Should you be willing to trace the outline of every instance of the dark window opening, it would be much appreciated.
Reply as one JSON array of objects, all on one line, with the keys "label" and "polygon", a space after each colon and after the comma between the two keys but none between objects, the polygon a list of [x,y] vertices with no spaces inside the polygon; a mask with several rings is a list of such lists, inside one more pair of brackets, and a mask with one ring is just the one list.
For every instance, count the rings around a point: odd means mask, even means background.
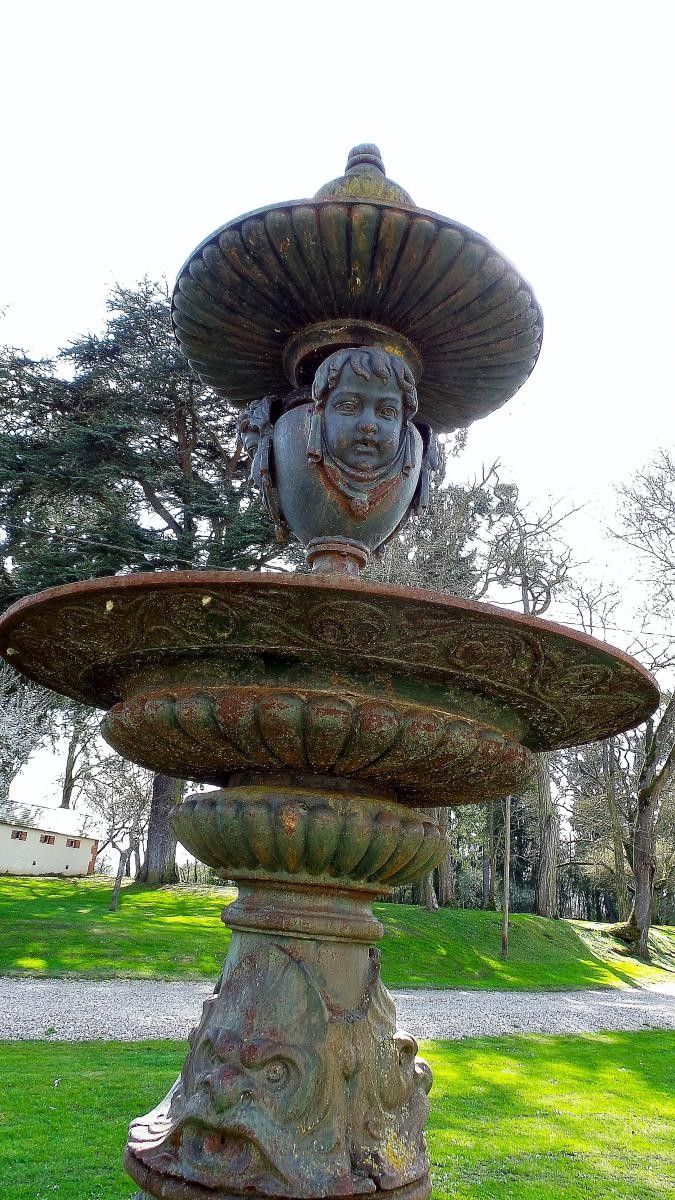
[{"label": "dark window opening", "polygon": [[48,834],[42,834],[40,837],[40,842],[45,844],[54,845],[55,843],[55,836]]},{"label": "dark window opening", "polygon": [[80,839],[67,838],[66,843],[67,847],[76,848],[80,847]]},{"label": "dark window opening", "polygon": [[11,839],[16,840],[27,841],[27,831],[15,829],[16,830],[12,830]]}]

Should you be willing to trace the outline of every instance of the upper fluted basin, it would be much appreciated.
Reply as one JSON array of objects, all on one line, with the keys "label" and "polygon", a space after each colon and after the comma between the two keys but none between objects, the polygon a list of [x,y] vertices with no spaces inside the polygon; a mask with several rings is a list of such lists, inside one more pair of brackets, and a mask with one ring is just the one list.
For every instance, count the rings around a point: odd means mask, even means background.
[{"label": "upper fluted basin", "polygon": [[[195,372],[241,408],[266,393],[285,394],[291,385],[287,373],[289,350],[302,332],[333,323],[332,338],[323,351],[354,342],[353,320],[389,329],[411,344],[424,367],[418,390],[421,417],[439,431],[465,426],[503,405],[529,377],[539,354],[543,325],[541,310],[528,283],[485,238],[458,223],[415,207],[374,201],[340,199],[295,201],[249,213],[214,232],[194,251],[178,276],[171,309],[176,335]],[[340,336],[340,322],[347,323],[345,336]]]},{"label": "upper fluted basin", "polygon": [[0,651],[14,667],[38,682],[81,701],[111,710],[105,721],[105,735],[124,755],[150,768],[181,777],[227,783],[232,772],[292,770],[367,781],[372,786],[392,789],[401,801],[416,805],[456,804],[488,799],[522,787],[532,768],[531,751],[553,749],[609,736],[645,720],[658,703],[658,690],[650,675],[629,656],[589,637],[552,624],[446,596],[350,580],[231,572],[180,572],[105,578],[52,589],[16,603],[0,620]]},{"label": "upper fluted basin", "polygon": [[290,388],[309,384],[318,364],[336,349],[357,345],[376,345],[402,356],[418,379],[419,416],[438,432],[465,426],[505,403],[527,379],[539,354],[543,327],[541,311],[531,288],[508,260],[481,235],[456,222],[417,207],[408,193],[388,178],[377,146],[357,146],[349,154],[345,175],[320,188],[315,198],[271,205],[228,222],[198,245],[180,271],[173,296],[172,315],[176,335],[194,370],[235,405],[244,407],[266,393],[284,395]]}]

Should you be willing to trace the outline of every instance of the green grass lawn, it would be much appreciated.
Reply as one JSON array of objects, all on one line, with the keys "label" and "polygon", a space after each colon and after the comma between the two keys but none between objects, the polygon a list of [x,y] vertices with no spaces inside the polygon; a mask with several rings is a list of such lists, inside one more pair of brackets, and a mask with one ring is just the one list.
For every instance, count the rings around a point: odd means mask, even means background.
[{"label": "green grass lawn", "polygon": [[[428,1141],[436,1199],[461,1200],[667,1200],[675,1191],[675,1093],[672,1085],[675,1059],[675,1033],[649,1031],[565,1037],[520,1037],[429,1043],[421,1047],[435,1073]],[[123,1200],[135,1191],[120,1165],[128,1119],[152,1108],[174,1080],[185,1050],[183,1043],[28,1043],[0,1043],[0,1193],[5,1200]]]},{"label": "green grass lawn", "polygon": [[[107,913],[112,882],[100,879],[75,880],[1,877],[0,882],[0,974],[43,976],[197,978],[218,976],[230,935],[220,920],[220,911],[235,893],[221,889],[150,889],[135,885],[125,887],[117,913]],[[380,904],[374,906],[387,931],[381,945],[384,982],[390,986],[417,986],[524,989],[639,986],[644,983],[675,979],[675,928],[654,930],[652,935],[653,965],[646,965],[627,955],[621,944],[601,931],[603,927],[582,922],[552,921],[524,914],[512,917],[509,960],[503,960],[499,953],[501,915],[470,910],[441,910],[433,915],[413,906]]]}]

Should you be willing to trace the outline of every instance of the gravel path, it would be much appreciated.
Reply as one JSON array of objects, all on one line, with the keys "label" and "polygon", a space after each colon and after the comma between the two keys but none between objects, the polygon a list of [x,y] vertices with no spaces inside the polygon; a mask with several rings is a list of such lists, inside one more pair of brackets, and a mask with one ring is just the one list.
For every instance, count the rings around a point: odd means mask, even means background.
[{"label": "gravel path", "polygon": [[[407,990],[393,992],[400,1026],[419,1038],[449,1038],[516,1033],[571,1033],[652,1028],[675,1029],[675,985],[669,984],[652,989],[590,990],[571,992],[531,992]],[[91,981],[57,980],[35,980],[0,978],[0,1038],[18,1040],[27,1038],[77,1040],[104,1039],[137,1040],[185,1037],[200,1014],[202,1002],[212,990],[210,983],[131,980]]]}]

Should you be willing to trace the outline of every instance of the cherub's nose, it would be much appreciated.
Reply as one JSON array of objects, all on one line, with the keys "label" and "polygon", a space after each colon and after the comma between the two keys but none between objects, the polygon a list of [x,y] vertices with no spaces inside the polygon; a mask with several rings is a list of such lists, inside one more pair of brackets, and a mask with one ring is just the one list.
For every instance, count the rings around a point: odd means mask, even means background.
[{"label": "cherub's nose", "polygon": [[375,421],[372,417],[364,417],[359,422],[359,429],[364,432],[375,433],[378,427]]}]

